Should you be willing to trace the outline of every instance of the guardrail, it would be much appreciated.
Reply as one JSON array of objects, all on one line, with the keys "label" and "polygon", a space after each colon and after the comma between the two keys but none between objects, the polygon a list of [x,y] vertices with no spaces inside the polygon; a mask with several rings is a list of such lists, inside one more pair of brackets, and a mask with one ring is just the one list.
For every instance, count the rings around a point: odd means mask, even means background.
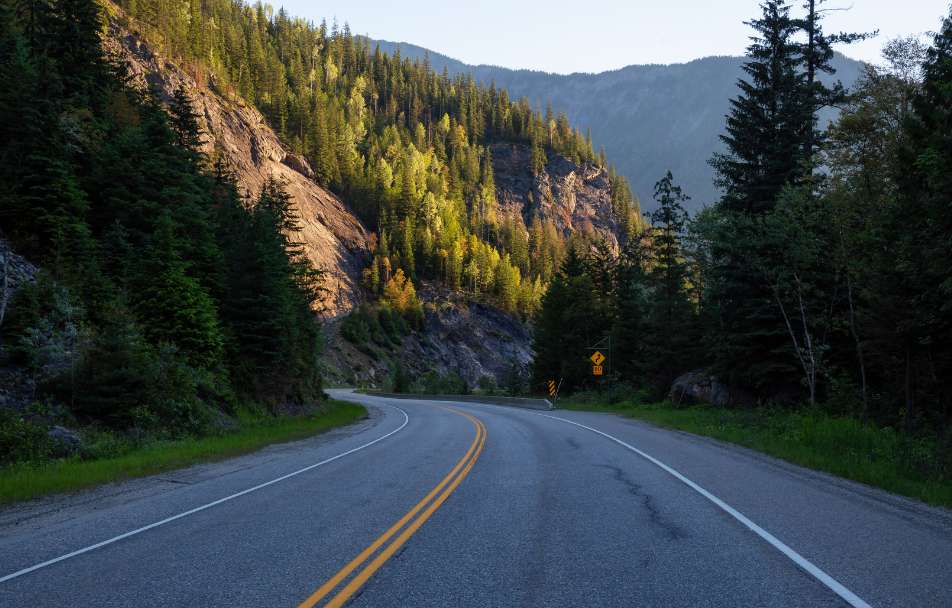
[{"label": "guardrail", "polygon": [[436,395],[401,393],[367,392],[368,395],[388,398],[430,400],[481,403],[519,407],[540,410],[551,410],[555,409],[552,403],[546,399],[523,398],[483,395]]}]

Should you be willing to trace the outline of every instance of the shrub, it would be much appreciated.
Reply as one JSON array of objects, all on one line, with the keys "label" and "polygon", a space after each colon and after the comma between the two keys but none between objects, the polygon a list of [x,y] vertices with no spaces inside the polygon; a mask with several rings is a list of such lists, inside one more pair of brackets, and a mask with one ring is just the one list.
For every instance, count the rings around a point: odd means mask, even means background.
[{"label": "shrub", "polygon": [[396,361],[394,368],[391,381],[391,390],[395,393],[405,393],[409,392],[411,382],[408,373],[400,360]]},{"label": "shrub", "polygon": [[479,378],[477,385],[480,391],[484,394],[491,395],[495,393],[497,389],[496,379],[492,376],[488,375],[484,375]]},{"label": "shrub", "polygon": [[0,409],[0,465],[9,465],[17,462],[36,461],[42,460],[50,457],[54,446],[48,436],[45,428],[27,421],[16,412],[5,409]]},{"label": "shrub", "polygon": [[468,385],[464,378],[457,373],[452,371],[442,374],[431,370],[420,376],[412,386],[412,391],[416,393],[429,394],[469,394],[470,390]]},{"label": "shrub", "polygon": [[408,334],[410,329],[406,321],[400,313],[387,305],[382,305],[379,310],[379,324],[383,333],[392,345],[397,346],[402,342],[402,338]]}]

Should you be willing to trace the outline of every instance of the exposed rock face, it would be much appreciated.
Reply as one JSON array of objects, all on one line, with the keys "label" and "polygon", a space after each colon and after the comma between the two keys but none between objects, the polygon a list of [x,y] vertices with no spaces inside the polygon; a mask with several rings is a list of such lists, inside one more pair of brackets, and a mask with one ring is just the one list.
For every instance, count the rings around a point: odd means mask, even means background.
[{"label": "exposed rock face", "polygon": [[[423,330],[405,337],[402,344],[389,358],[395,361],[398,357],[413,378],[431,370],[443,375],[453,371],[463,377],[470,386],[476,386],[482,377],[489,376],[502,386],[514,363],[524,377],[528,377],[532,358],[531,335],[525,324],[495,308],[466,300],[463,295],[423,282],[419,294],[424,304],[425,318]],[[384,357],[370,356],[367,351],[358,349],[338,335],[336,324],[328,327],[329,336],[326,360],[333,369],[328,370],[331,381],[379,387],[387,385],[391,362]]]},{"label": "exposed rock face", "polygon": [[531,152],[528,146],[521,144],[492,144],[491,149],[498,202],[501,208],[510,213],[520,213],[528,226],[534,216],[539,215],[543,219],[551,219],[564,234],[579,231],[585,233],[594,231],[603,237],[617,250],[620,227],[612,215],[610,180],[605,170],[589,163],[579,165],[561,156],[550,157],[545,168],[539,175],[533,176],[531,168]]},{"label": "exposed rock face", "polygon": [[284,181],[301,217],[302,232],[300,238],[312,263],[326,272],[325,286],[328,290],[323,305],[323,313],[332,318],[350,310],[359,300],[359,276],[368,256],[367,231],[340,199],[313,181],[314,173],[305,159],[289,153],[259,111],[239,98],[231,100],[197,81],[174,63],[155,54],[140,36],[123,28],[116,19],[111,19],[104,42],[105,48],[123,59],[135,81],[155,92],[163,101],[168,101],[180,85],[185,87],[199,116],[207,153],[221,152],[236,175],[240,186],[250,198],[257,194],[269,176]]},{"label": "exposed rock face", "polygon": [[0,324],[1,326],[10,300],[17,289],[22,285],[33,280],[38,270],[35,266],[21,256],[12,251],[5,239],[0,238]]},{"label": "exposed rock face", "polygon": [[[22,366],[8,364],[7,353],[0,331],[0,408],[8,408],[21,409],[27,406],[33,398],[35,381],[32,375]],[[34,279],[38,270],[36,266],[14,252],[6,241],[0,238],[0,328],[8,310],[8,304],[18,288]]]}]

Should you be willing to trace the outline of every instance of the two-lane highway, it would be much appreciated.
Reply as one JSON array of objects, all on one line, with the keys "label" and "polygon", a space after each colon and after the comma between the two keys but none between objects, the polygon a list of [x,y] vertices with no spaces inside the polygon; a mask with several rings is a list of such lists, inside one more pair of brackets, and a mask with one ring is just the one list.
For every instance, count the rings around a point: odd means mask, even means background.
[{"label": "two-lane highway", "polygon": [[372,418],[350,428],[227,461],[0,511],[0,606],[545,606],[952,606],[952,514],[715,442],[607,415],[560,411],[544,413],[490,405],[383,399],[340,391],[335,396],[365,403]]}]

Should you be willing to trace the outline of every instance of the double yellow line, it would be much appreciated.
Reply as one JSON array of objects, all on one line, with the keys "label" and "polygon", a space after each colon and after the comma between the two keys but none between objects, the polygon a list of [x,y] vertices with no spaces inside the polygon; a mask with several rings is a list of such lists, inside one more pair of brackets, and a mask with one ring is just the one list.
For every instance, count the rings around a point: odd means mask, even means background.
[{"label": "double yellow line", "polygon": [[[457,409],[445,407],[443,408],[469,419],[476,429],[476,435],[466,454],[460,459],[449,473],[419,502],[385,532],[376,539],[356,557],[322,585],[310,596],[300,604],[298,608],[312,608],[336,589],[370,558],[376,553],[375,557],[354,576],[326,604],[327,608],[343,606],[361,587],[432,515],[455,490],[470,471],[483,450],[487,433],[484,424],[474,417]],[[399,536],[377,554],[378,549],[384,545],[399,531]]]}]

